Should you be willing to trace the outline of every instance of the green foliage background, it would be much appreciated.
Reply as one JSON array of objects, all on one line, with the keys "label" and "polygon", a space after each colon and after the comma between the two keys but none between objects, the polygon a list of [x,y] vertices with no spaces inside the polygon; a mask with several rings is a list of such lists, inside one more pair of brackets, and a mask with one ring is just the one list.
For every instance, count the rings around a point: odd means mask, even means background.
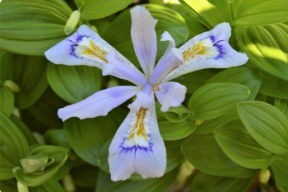
[{"label": "green foliage background", "polygon": [[[184,0],[143,0],[139,1],[125,0],[3,0],[0,4],[0,191],[5,192],[17,192],[17,182],[29,187],[32,192],[92,191],[97,192],[153,192],[176,191],[207,192],[288,191],[288,0]],[[137,4],[143,4],[158,21],[156,26],[157,40],[157,60],[162,56],[168,44],[160,41],[160,35],[167,30],[175,40],[178,47],[194,36],[210,29],[222,22],[229,22],[232,28],[231,46],[238,51],[247,53],[249,62],[243,66],[226,69],[203,69],[175,79],[188,88],[185,102],[180,107],[172,108],[166,113],[161,112],[159,102],[156,106],[159,128],[167,150],[167,168],[164,177],[143,179],[136,173],[127,181],[114,182],[110,180],[108,161],[108,148],[115,133],[128,112],[126,103],[110,112],[108,116],[82,120],[75,118],[62,122],[57,116],[57,110],[69,104],[78,102],[98,91],[116,85],[128,83],[111,77],[103,77],[99,69],[86,66],[73,66],[55,65],[47,61],[44,55],[45,51],[67,37],[64,31],[65,25],[73,10],[80,10],[81,17],[76,28],[83,24],[89,24],[104,39],[138,67],[140,66],[134,51],[130,34],[131,20],[129,9]],[[28,166],[33,160],[35,171]]]}]

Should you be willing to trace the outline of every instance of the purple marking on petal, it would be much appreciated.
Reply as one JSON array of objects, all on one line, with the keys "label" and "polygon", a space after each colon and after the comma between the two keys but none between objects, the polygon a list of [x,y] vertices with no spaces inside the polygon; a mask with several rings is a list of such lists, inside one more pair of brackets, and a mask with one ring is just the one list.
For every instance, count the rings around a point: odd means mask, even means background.
[{"label": "purple marking on petal", "polygon": [[77,58],[78,60],[79,56],[77,54],[76,56],[75,50],[78,45],[75,43],[71,41],[69,41],[73,44],[70,45],[71,49],[70,55],[71,55]]},{"label": "purple marking on petal", "polygon": [[124,147],[123,145],[126,139],[127,138],[123,138],[123,140],[119,147],[120,149],[121,147],[121,151],[118,153],[126,152],[124,153],[131,152],[135,149],[135,155],[138,149],[139,150],[144,150],[145,152],[149,152],[149,151],[153,153],[153,148],[154,144],[150,141],[149,142],[149,147],[143,147],[139,145],[137,146],[135,145],[131,147]]},{"label": "purple marking on petal", "polygon": [[218,54],[216,57],[213,58],[216,59],[216,60],[220,58],[224,58],[224,56],[226,53],[223,48],[224,46],[221,44],[219,43],[225,40],[221,40],[215,43],[214,43],[216,41],[214,35],[213,35],[211,36],[210,37],[211,41],[213,41],[211,42],[215,44],[212,45],[217,48],[219,52],[219,56]]},{"label": "purple marking on petal", "polygon": [[76,42],[80,43],[78,42],[82,41],[83,37],[89,38],[89,36],[83,35],[78,35],[77,40],[76,38]]}]

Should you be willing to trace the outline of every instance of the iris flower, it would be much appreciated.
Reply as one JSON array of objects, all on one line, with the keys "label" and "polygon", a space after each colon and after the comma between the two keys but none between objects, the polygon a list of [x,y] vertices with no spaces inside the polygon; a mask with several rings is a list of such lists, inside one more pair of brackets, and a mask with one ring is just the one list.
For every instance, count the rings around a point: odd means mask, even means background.
[{"label": "iris flower", "polygon": [[87,26],[83,25],[72,35],[45,52],[47,59],[56,64],[73,65],[84,65],[101,68],[103,75],[112,75],[119,78],[127,80],[135,84],[137,86],[119,86],[110,88],[100,91],[77,103],[70,105],[58,110],[58,116],[64,121],[72,117],[77,117],[81,119],[92,118],[99,116],[105,116],[114,108],[120,105],[130,98],[136,95],[136,99],[128,106],[131,110],[117,131],[109,147],[109,164],[112,181],[125,180],[130,177],[132,173],[137,172],[144,178],[151,177],[162,177],[166,168],[166,151],[165,146],[160,134],[156,117],[154,93],[161,105],[161,109],[164,113],[171,107],[177,107],[185,100],[186,87],[176,82],[169,81],[181,75],[205,68],[225,68],[242,65],[246,63],[248,59],[246,54],[237,52],[229,45],[228,41],[231,35],[231,29],[229,23],[222,23],[218,25],[212,30],[196,36],[183,45],[179,48],[175,48],[175,42],[171,35],[166,31],[162,34],[161,41],[168,41],[169,44],[166,51],[154,69],[157,50],[157,41],[155,29],[157,21],[143,6],[137,6],[130,10],[132,21],[131,33],[134,49],[144,74],[140,71],[115,49],[104,40],[100,36]]}]

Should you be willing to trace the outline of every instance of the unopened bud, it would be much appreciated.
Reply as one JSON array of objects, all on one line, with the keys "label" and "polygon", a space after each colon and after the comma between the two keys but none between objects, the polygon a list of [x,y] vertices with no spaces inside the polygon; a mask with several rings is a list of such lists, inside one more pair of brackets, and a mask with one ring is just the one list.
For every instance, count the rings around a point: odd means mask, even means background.
[{"label": "unopened bud", "polygon": [[97,34],[98,32],[97,28],[93,25],[90,25],[90,27],[93,31],[94,30]]},{"label": "unopened bud", "polygon": [[64,176],[63,181],[62,179],[63,185],[63,186],[66,192],[72,192],[76,191],[75,183],[74,182],[73,178],[70,174],[66,174],[68,175]]},{"label": "unopened bud", "polygon": [[112,78],[108,81],[107,86],[108,88],[112,87],[119,86],[119,82],[116,80],[118,79]]},{"label": "unopened bud", "polygon": [[18,181],[17,184],[18,192],[29,192],[29,191],[28,187],[24,185]]},{"label": "unopened bud", "polygon": [[10,88],[12,92],[20,92],[20,88],[19,87],[16,83],[11,80],[6,80],[4,83],[4,85]]},{"label": "unopened bud", "polygon": [[27,157],[23,159],[20,159],[20,162],[23,169],[26,174],[34,173],[39,172],[43,172],[47,165],[49,165],[51,163],[51,159],[49,159],[48,155],[38,154],[39,155],[35,155]]},{"label": "unopened bud", "polygon": [[260,182],[264,184],[267,184],[268,180],[269,182],[270,176],[271,175],[269,169],[265,168],[266,169],[261,169],[259,176]]},{"label": "unopened bud", "polygon": [[195,124],[198,126],[202,124],[204,121],[205,120],[195,120]]},{"label": "unopened bud", "polygon": [[12,110],[12,114],[18,118],[19,120],[21,117],[20,110],[18,108],[14,107]]},{"label": "unopened bud", "polygon": [[64,31],[66,35],[68,35],[72,33],[76,26],[80,18],[80,11],[76,10],[70,15],[70,16],[67,22],[66,23]]}]

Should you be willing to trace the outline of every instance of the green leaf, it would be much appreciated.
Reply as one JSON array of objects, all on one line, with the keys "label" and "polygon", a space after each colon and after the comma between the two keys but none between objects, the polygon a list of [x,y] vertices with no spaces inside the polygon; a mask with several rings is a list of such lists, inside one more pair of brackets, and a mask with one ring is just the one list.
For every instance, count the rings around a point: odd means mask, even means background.
[{"label": "green leaf", "polygon": [[230,2],[226,0],[179,0],[179,1],[186,9],[188,11],[203,24],[210,29],[214,27],[218,24],[223,22],[227,22],[231,21]]},{"label": "green leaf", "polygon": [[[185,21],[180,14],[171,9],[164,7],[156,5],[148,4],[150,5],[145,5],[146,8],[151,14],[155,19],[158,19],[155,30],[157,35],[157,59],[159,59],[164,53],[167,47],[168,42],[161,42],[160,40],[162,35],[164,31],[168,31],[175,41],[177,47],[185,42],[189,34]],[[131,18],[130,11],[126,10],[117,17],[111,24],[104,35],[103,38],[108,42],[116,49],[127,58],[136,66],[140,66],[133,47],[131,36]]]},{"label": "green leaf", "polygon": [[1,3],[0,10],[0,48],[15,53],[27,55],[43,55],[45,51],[65,38],[64,27],[72,11],[66,3],[58,0],[5,0]]},{"label": "green leaf", "polygon": [[288,100],[286,99],[287,100],[283,99],[275,98],[275,104],[274,102],[275,107],[279,109],[286,117],[287,120],[288,118]]},{"label": "green leaf", "polygon": [[288,153],[288,121],[283,113],[273,106],[264,102],[256,101],[246,101],[238,104],[238,112],[241,119],[243,123],[248,131],[257,142],[262,146],[273,153],[282,155]]},{"label": "green leaf", "polygon": [[21,130],[25,137],[29,145],[37,144],[37,142],[30,129],[25,125],[23,121],[20,120],[20,119],[13,115],[11,115],[10,118],[17,127]]},{"label": "green leaf", "polygon": [[50,128],[62,128],[63,124],[61,120],[58,116],[57,113],[58,109],[65,107],[68,104],[60,98],[54,93],[50,87],[48,87],[44,93],[40,98],[32,107],[28,108],[28,111],[37,119],[45,125]]},{"label": "green leaf", "polygon": [[101,86],[101,81],[102,77],[101,70],[95,67],[81,66],[71,66],[57,65],[50,63],[48,67],[47,77],[51,87],[57,95],[66,101],[70,103],[75,103],[80,101],[100,90]]},{"label": "green leaf", "polygon": [[65,192],[65,191],[61,185],[58,181],[52,178],[50,179],[45,183],[39,186],[35,187],[29,189],[30,192]]},{"label": "green leaf", "polygon": [[278,23],[286,21],[288,21],[288,3],[282,0],[264,0],[266,1],[258,0],[252,0],[254,1],[246,0],[242,0],[240,1],[235,1],[234,10],[235,19],[232,23],[232,25],[249,26],[264,25]]},{"label": "green leaf", "polygon": [[[248,27],[241,27],[237,28],[236,33],[236,38],[238,42],[238,46],[240,47],[241,51],[247,53],[250,60],[262,70],[269,74],[287,81],[288,79],[288,71],[287,56],[288,44],[286,43],[288,40],[288,25],[280,23],[278,24],[274,24],[262,26]],[[264,82],[261,84],[264,85]]]},{"label": "green leaf", "polygon": [[46,130],[44,137],[45,143],[51,145],[55,145],[61,147],[70,148],[69,142],[64,129],[51,129],[47,131]]},{"label": "green leaf", "polygon": [[216,73],[211,70],[203,69],[205,70],[201,70],[186,74],[179,77],[174,80],[176,81],[183,85],[187,88],[187,94],[191,94],[204,85],[214,74]]},{"label": "green leaf", "polygon": [[114,135],[118,127],[113,120],[114,119],[110,116],[98,117],[91,119],[80,120],[76,118],[72,118],[65,121],[64,124],[66,135],[71,146],[78,156],[79,156],[86,162],[92,165],[96,166],[98,165],[97,160],[101,149],[107,139]]},{"label": "green leaf", "polygon": [[181,149],[184,156],[189,162],[202,172],[213,175],[230,177],[243,178],[247,178],[253,176],[257,170],[245,168],[235,163],[230,159],[227,156],[222,150],[215,140],[213,133],[208,133],[210,134],[206,134],[196,135],[192,134],[183,141]]},{"label": "green leaf", "polygon": [[28,155],[29,151],[29,147],[27,141],[25,137],[21,131],[5,114],[0,111],[0,136],[1,134],[0,141],[1,146],[0,149],[0,157],[1,161],[0,168],[0,180],[4,180],[13,178],[14,176],[13,172],[12,171],[13,167],[21,165],[20,164],[20,159],[25,157]]},{"label": "green leaf", "polygon": [[[165,173],[167,173],[176,168],[179,164],[183,162],[184,159],[182,154],[180,150],[179,150],[181,146],[182,142],[182,140],[178,140],[180,141],[165,141],[166,150],[167,156],[167,163]],[[110,139],[108,139],[103,146],[100,151],[100,153],[98,156],[98,165],[102,171],[107,172],[105,173],[110,173],[109,170],[108,158],[109,154],[109,147],[112,140],[112,138]],[[130,180],[143,180],[143,179],[139,174],[133,173],[129,179]],[[147,178],[150,179],[152,178]]]},{"label": "green leaf", "polygon": [[45,171],[40,171],[35,173],[27,174],[24,171],[21,167],[14,167],[13,170],[15,176],[18,181],[24,185],[31,187],[37,186],[42,184],[46,182],[49,179],[54,176],[54,175],[61,166],[63,166],[67,159],[68,155],[67,152],[69,151],[65,148],[59,147],[46,145],[42,145],[33,149],[29,154],[28,157],[39,155],[48,155],[49,159],[51,159],[51,163],[43,170]]},{"label": "green leaf", "polygon": [[99,173],[99,168],[87,164],[83,164],[85,165],[78,166],[72,169],[71,172],[72,175],[75,182],[76,186],[89,188],[95,188],[97,177],[98,171]]},{"label": "green leaf", "polygon": [[[287,184],[288,180],[288,170],[287,155],[286,158],[281,157],[275,160],[274,161],[272,165],[271,164],[271,168],[273,172],[275,179],[278,185],[279,184],[281,183],[283,184]],[[278,179],[281,182],[279,183],[277,182]]]},{"label": "green leaf", "polygon": [[247,100],[253,100],[255,99],[260,87],[262,78],[261,72],[258,70],[247,67],[240,66],[242,67],[236,67],[228,69],[225,70],[217,74],[207,81],[206,84],[211,83],[223,82],[232,83],[238,83],[246,86],[250,91],[251,92]]},{"label": "green leaf", "polygon": [[1,86],[0,84],[0,111],[4,113],[5,115],[9,117],[11,115],[13,107],[14,107],[14,95],[10,88],[9,88],[5,86]]},{"label": "green leaf", "polygon": [[272,162],[273,156],[271,152],[265,149],[255,141],[245,128],[243,124],[240,119],[235,119],[221,125],[216,129],[215,133],[215,137],[218,143],[227,156],[235,162],[240,165],[249,168],[256,169],[269,167]]},{"label": "green leaf", "polygon": [[243,179],[237,178],[223,177],[210,175],[200,172],[199,173],[198,172],[190,185],[189,184],[190,191],[194,192],[243,192],[247,191],[247,190],[255,178],[253,177]]},{"label": "green leaf", "polygon": [[288,99],[288,86],[287,88],[288,81],[280,79],[268,74],[268,73],[263,72],[263,81],[260,88],[259,92],[265,95],[266,95],[279,98]]},{"label": "green leaf", "polygon": [[183,121],[177,122],[168,120],[167,116],[167,112],[165,113],[164,113],[161,111],[160,110],[161,105],[157,102],[156,105],[157,119],[160,133],[164,141],[165,140],[177,140],[182,139],[186,137],[192,133],[194,130],[195,132],[196,126],[192,119],[186,117]]},{"label": "green leaf", "polygon": [[165,192],[174,182],[176,178],[178,170],[176,169],[167,174],[160,178],[146,180],[138,181],[128,181],[130,180],[114,182],[110,180],[110,176],[102,171],[98,172],[96,188],[95,192],[125,192],[129,191],[138,192]]},{"label": "green leaf", "polygon": [[174,122],[179,122],[183,121],[189,117],[190,112],[185,106],[181,105],[177,107],[170,107],[170,108],[166,113],[165,111],[165,116],[169,121]]},{"label": "green leaf", "polygon": [[80,10],[81,12],[81,18],[85,20],[97,19],[105,17],[113,14],[125,8],[134,1],[132,0],[120,0],[122,1],[114,0],[75,0],[75,2]]},{"label": "green leaf", "polygon": [[17,185],[17,183],[15,179],[12,179],[8,180],[0,180],[0,191],[5,192],[18,192]]},{"label": "green leaf", "polygon": [[250,94],[250,90],[245,86],[239,84],[233,83],[212,83],[204,86],[197,90],[192,96],[189,101],[189,109],[191,112],[191,118],[198,120],[206,120],[216,118],[227,113],[238,103],[248,98]]}]

